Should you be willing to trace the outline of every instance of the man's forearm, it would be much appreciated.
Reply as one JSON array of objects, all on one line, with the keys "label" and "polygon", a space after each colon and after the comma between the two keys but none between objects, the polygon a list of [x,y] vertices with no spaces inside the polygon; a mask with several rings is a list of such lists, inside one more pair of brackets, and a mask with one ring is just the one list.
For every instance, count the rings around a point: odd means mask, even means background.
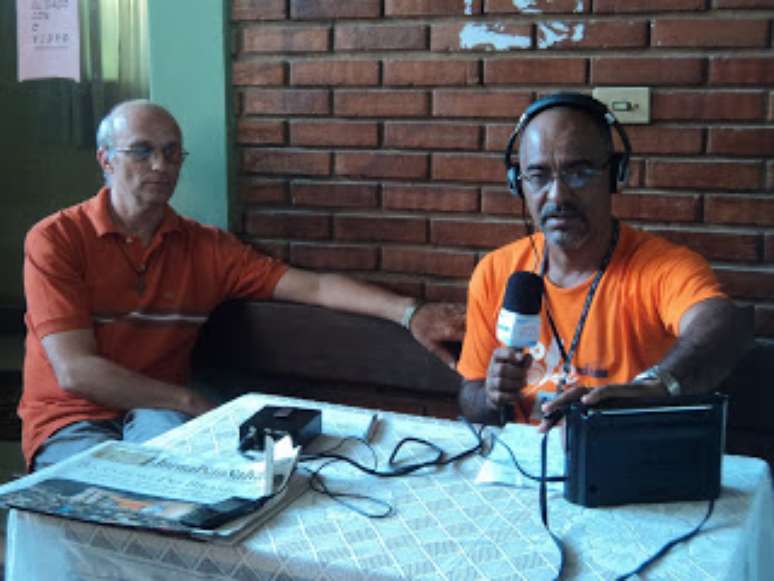
[{"label": "man's forearm", "polygon": [[499,425],[501,419],[498,410],[493,409],[488,403],[483,380],[475,381],[463,380],[458,397],[459,406],[463,414],[469,421],[478,423],[494,425]]},{"label": "man's forearm", "polygon": [[142,408],[152,408],[173,409],[195,416],[201,414],[212,406],[207,400],[186,386],[163,382],[125,368],[98,355],[91,355],[78,358],[69,363],[63,373],[64,377],[58,378],[63,388],[99,405],[114,409],[123,410]]},{"label": "man's forearm", "polygon": [[752,343],[752,324],[748,317],[730,301],[723,299],[709,299],[693,308],[681,330],[678,340],[659,365],[674,375],[679,380],[683,393],[699,393],[713,390],[730,372],[744,353],[748,350]]}]

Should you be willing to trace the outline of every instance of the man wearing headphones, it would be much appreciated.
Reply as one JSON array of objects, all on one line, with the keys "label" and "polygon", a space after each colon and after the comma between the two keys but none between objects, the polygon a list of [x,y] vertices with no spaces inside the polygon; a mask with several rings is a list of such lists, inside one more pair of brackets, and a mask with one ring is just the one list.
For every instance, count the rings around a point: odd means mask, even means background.
[{"label": "man wearing headphones", "polygon": [[[464,415],[475,422],[502,423],[511,408],[517,421],[536,421],[578,399],[590,406],[607,397],[655,397],[711,391],[733,367],[749,345],[752,334],[750,326],[722,290],[708,263],[700,255],[652,234],[621,224],[612,214],[611,194],[627,179],[630,146],[624,130],[601,102],[580,93],[558,93],[535,101],[521,116],[506,149],[506,166],[510,190],[521,197],[532,220],[541,230],[489,253],[476,267],[469,286],[466,333],[458,369],[464,377],[459,399]],[[515,350],[498,342],[495,330],[508,279],[516,271],[531,271],[543,278],[540,340],[528,350]],[[622,154],[613,152],[612,129],[617,131],[625,148]],[[512,162],[512,152],[518,140],[518,165]]]}]

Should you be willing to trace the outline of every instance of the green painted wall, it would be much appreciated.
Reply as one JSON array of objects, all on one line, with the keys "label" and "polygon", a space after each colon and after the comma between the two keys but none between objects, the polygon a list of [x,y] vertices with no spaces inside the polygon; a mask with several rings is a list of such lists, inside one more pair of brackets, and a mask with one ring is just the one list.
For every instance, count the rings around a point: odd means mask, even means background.
[{"label": "green painted wall", "polygon": [[228,79],[226,65],[226,43],[227,3],[223,0],[165,0],[148,2],[150,59],[150,95],[152,100],[168,108],[178,120],[183,132],[185,148],[190,152],[172,202],[177,211],[202,222],[225,228],[229,226],[229,150]]}]

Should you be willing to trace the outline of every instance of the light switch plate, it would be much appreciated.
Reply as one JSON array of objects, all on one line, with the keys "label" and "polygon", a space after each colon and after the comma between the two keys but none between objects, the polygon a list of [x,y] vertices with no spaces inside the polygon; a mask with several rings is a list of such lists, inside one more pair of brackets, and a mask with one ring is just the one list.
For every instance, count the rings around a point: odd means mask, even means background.
[{"label": "light switch plate", "polygon": [[593,90],[593,97],[602,102],[612,111],[621,124],[645,124],[650,123],[650,87],[601,87]]}]

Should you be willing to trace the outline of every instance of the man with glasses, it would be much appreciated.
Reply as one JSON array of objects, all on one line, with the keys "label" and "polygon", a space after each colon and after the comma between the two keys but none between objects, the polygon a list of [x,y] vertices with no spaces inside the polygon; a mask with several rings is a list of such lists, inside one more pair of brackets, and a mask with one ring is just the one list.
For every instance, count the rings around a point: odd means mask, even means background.
[{"label": "man with glasses", "polygon": [[318,274],[290,267],[255,251],[228,233],[177,215],[169,206],[186,153],[178,124],[166,109],[146,101],[132,101],[117,106],[99,125],[97,158],[106,182],[94,198],[45,218],[31,229],[25,241],[24,283],[27,302],[27,334],[23,393],[18,411],[23,423],[22,447],[30,470],[44,467],[110,438],[145,441],[211,408],[215,403],[186,385],[192,348],[201,324],[218,304],[230,298],[273,299],[311,304],[388,319],[405,326],[419,342],[451,366],[455,362],[442,343],[462,339],[465,309],[452,304],[427,304],[334,274]]},{"label": "man with glasses", "polygon": [[[471,420],[498,424],[513,413],[518,421],[540,422],[545,415],[579,399],[590,405],[608,397],[654,397],[711,391],[733,367],[751,342],[751,328],[722,291],[709,265],[700,255],[659,237],[619,223],[612,213],[612,192],[626,179],[629,151],[628,137],[604,104],[582,94],[564,93],[541,98],[525,111],[509,143],[506,156],[509,184],[540,231],[491,252],[477,266],[469,287],[466,334],[458,368],[464,379],[459,399],[464,414]],[[523,351],[499,343],[495,330],[509,277],[516,271],[530,271],[543,278],[539,341]],[[612,128],[617,130],[626,151],[614,153]],[[511,161],[512,148],[518,143],[518,165]]]}]

